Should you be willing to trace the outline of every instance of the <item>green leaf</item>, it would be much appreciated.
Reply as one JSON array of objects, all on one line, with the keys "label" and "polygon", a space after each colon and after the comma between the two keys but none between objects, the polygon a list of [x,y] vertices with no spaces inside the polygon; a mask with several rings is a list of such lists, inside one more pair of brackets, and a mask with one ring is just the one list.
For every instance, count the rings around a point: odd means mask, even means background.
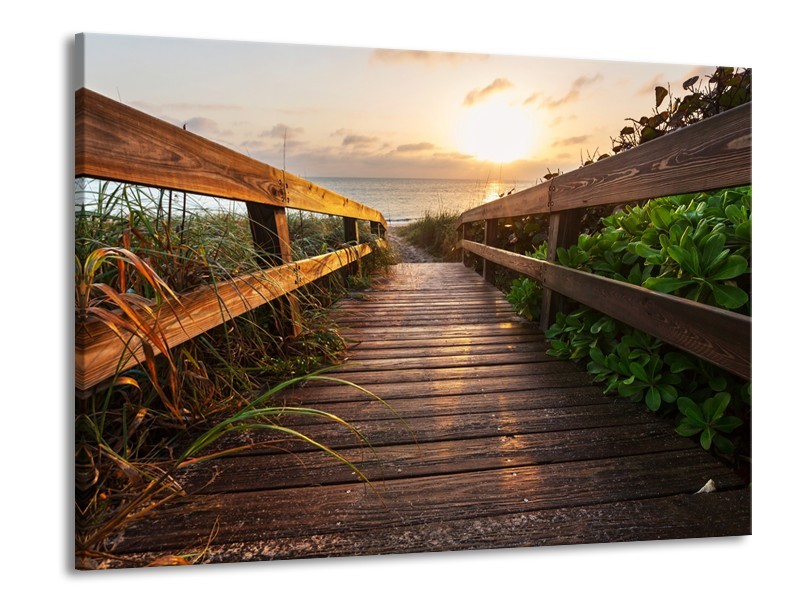
[{"label": "green leaf", "polygon": [[701,435],[700,441],[701,445],[705,450],[709,450],[711,446],[712,440],[715,434],[714,430],[708,427],[706,427],[703,431]]},{"label": "green leaf", "polygon": [[589,354],[592,360],[596,363],[603,365],[605,364],[605,357],[601,350],[597,347],[593,347],[589,350]]},{"label": "green leaf", "polygon": [[703,412],[697,404],[688,397],[679,397],[677,400],[677,404],[680,412],[685,415],[690,423],[701,427],[705,425],[706,421]]},{"label": "green leaf", "polygon": [[657,388],[661,395],[662,401],[669,403],[673,403],[677,399],[678,393],[675,387],[671,385],[659,385]]},{"label": "green leaf", "polygon": [[704,244],[702,256],[702,263],[708,268],[715,263],[718,256],[724,252],[726,239],[724,235],[720,233],[712,233],[704,239]]},{"label": "green leaf", "polygon": [[700,76],[695,76],[688,79],[683,83],[683,90],[687,90],[693,86],[698,80]]},{"label": "green leaf", "polygon": [[655,89],[656,105],[656,109],[660,106],[664,99],[668,94],[668,90],[661,86],[657,86]]},{"label": "green leaf", "polygon": [[720,392],[725,390],[727,386],[727,379],[723,376],[717,376],[719,377],[714,377],[709,380],[709,386],[712,390],[716,392]]},{"label": "green leaf", "polygon": [[709,278],[715,281],[725,280],[734,278],[746,272],[748,267],[747,259],[737,255],[732,255],[723,263],[721,267],[714,272]]},{"label": "green leaf", "polygon": [[715,429],[728,433],[741,426],[743,423],[742,419],[734,416],[724,416],[714,423]]},{"label": "green leaf", "polygon": [[672,373],[680,373],[687,370],[691,370],[696,368],[696,364],[694,360],[686,354],[678,352],[670,352],[665,355],[665,361],[670,367]]},{"label": "green leaf", "polygon": [[703,427],[697,427],[691,424],[687,421],[683,420],[678,426],[675,431],[680,435],[684,437],[689,437],[694,435],[698,433],[703,430]]},{"label": "green leaf", "polygon": [[653,291],[665,293],[670,293],[694,283],[690,280],[683,280],[671,277],[649,277],[642,284],[644,287]]},{"label": "green leaf", "polygon": [[732,442],[724,436],[720,434],[718,434],[713,437],[713,443],[721,453],[729,455],[734,453],[735,448]]},{"label": "green leaf", "polygon": [[650,216],[653,223],[658,228],[667,230],[671,223],[670,215],[670,211],[663,207],[657,207],[650,211]]},{"label": "green leaf", "polygon": [[738,287],[725,285],[712,285],[714,300],[722,307],[730,309],[734,309],[739,308],[748,302],[749,298],[748,294]]},{"label": "green leaf", "polygon": [[706,423],[712,423],[720,418],[729,404],[732,396],[726,392],[719,392],[713,397],[705,401],[703,405],[703,412],[707,420]]},{"label": "green leaf", "polygon": [[630,362],[629,367],[631,372],[635,377],[644,382],[648,382],[651,380],[646,373],[644,367],[640,363],[634,362]]},{"label": "green leaf", "polygon": [[661,396],[659,391],[657,387],[650,387],[647,392],[645,397],[645,401],[647,406],[651,411],[656,412],[660,408],[661,402]]}]

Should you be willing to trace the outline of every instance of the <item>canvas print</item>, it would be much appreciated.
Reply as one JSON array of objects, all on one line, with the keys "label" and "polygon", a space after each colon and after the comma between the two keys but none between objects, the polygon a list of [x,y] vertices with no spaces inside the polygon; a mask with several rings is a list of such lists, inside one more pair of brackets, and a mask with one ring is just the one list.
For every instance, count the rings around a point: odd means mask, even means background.
[{"label": "canvas print", "polygon": [[81,82],[75,98],[75,567],[88,570],[746,535],[751,534],[751,70],[748,66],[664,64],[92,34],[75,37]]}]

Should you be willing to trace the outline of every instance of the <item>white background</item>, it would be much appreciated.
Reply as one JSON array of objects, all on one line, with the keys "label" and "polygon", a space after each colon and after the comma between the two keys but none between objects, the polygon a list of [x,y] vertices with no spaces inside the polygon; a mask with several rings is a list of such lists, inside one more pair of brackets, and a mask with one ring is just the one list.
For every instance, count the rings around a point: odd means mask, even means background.
[{"label": "white background", "polygon": [[[791,437],[797,430],[797,320],[795,239],[798,159],[796,147],[798,77],[788,58],[797,48],[793,19],[770,3],[578,2],[542,4],[501,0],[433,4],[432,0],[401,2],[198,2],[173,4],[143,0],[133,3],[92,2],[26,3],[3,15],[1,144],[5,198],[2,222],[2,388],[3,413],[0,559],[5,597],[116,598],[209,597],[232,592],[257,596],[336,597],[568,597],[585,594],[602,598],[784,597],[797,563],[797,495],[798,452]],[[71,446],[72,390],[72,146],[73,35],[80,32],[108,33],[493,53],[635,61],[753,66],[755,79],[755,329],[755,457],[753,537],[304,561],[92,573],[72,572]]]}]

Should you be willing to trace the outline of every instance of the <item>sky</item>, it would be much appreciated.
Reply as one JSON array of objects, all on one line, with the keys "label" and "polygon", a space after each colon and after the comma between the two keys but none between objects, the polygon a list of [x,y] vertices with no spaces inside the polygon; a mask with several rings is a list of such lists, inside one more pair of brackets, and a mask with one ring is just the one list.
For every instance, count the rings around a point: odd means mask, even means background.
[{"label": "sky", "polygon": [[611,152],[611,139],[626,123],[626,118],[652,114],[655,85],[668,86],[678,96],[683,95],[682,82],[694,75],[711,75],[714,66],[600,61],[489,54],[264,43],[176,38],[86,34],[84,86],[277,167],[304,177],[375,177],[536,180],[549,171],[576,169],[587,156]]}]

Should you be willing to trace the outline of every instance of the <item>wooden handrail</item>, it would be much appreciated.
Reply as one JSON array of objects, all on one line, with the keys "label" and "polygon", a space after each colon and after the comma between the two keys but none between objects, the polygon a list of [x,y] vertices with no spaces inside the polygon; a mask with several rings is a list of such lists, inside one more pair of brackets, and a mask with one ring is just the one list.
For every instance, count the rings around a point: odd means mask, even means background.
[{"label": "wooden handrail", "polygon": [[[167,301],[156,307],[154,316],[141,315],[145,329],[154,327],[170,348],[195,337],[218,325],[321,278],[369,254],[373,250],[369,244],[365,243],[316,257],[278,266],[241,276],[212,285],[207,285],[181,295],[178,300]],[[76,388],[85,390],[134,365],[145,357],[142,341],[144,333],[121,337],[100,320],[91,318],[76,330]],[[153,346],[154,355],[160,351]]]},{"label": "wooden handrail", "polygon": [[[86,390],[145,359],[145,330],[153,331],[171,348],[267,302],[286,297],[293,332],[298,333],[298,306],[291,292],[352,263],[357,263],[374,249],[369,243],[359,244],[357,220],[368,221],[380,247],[387,247],[382,235],[386,228],[386,221],[380,212],[291,174],[277,169],[86,89],[76,91],[75,176],[104,179],[244,201],[247,206],[255,247],[262,256],[264,269],[183,293],[175,300],[152,306],[153,314],[138,310],[142,327],[136,332],[115,331],[96,318],[79,319],[76,328],[75,383],[78,390]],[[347,248],[296,262],[292,261],[286,208],[342,216]],[[160,349],[153,347],[147,350],[157,354]]]},{"label": "wooden handrail", "polygon": [[82,87],[75,94],[75,177],[107,179],[216,197],[261,203],[269,205],[353,218],[379,223],[386,229],[386,221],[380,212],[294,175],[280,170]]},{"label": "wooden handrail", "polygon": [[544,286],[605,314],[747,379],[751,378],[751,318],[736,313],[662,293],[652,291],[642,287],[585,272],[470,241],[462,240],[461,247],[494,263],[524,274],[537,280]]},{"label": "wooden handrail", "polygon": [[[458,220],[459,247],[484,259],[484,276],[491,281],[495,269],[486,267],[487,262],[500,265],[538,280],[544,287],[541,327],[546,330],[558,309],[563,309],[566,297],[591,307],[747,379],[751,378],[751,318],[727,311],[555,264],[556,249],[577,243],[581,209],[594,206],[625,204],[663,196],[712,190],[751,183],[752,140],[751,125],[751,107],[748,103],[603,160],[559,176],[533,187],[467,211]],[[485,221],[485,231],[490,231],[498,219],[546,214],[549,218],[547,262],[492,247],[493,236],[486,236],[482,244],[465,239],[464,227],[472,222]]]}]

